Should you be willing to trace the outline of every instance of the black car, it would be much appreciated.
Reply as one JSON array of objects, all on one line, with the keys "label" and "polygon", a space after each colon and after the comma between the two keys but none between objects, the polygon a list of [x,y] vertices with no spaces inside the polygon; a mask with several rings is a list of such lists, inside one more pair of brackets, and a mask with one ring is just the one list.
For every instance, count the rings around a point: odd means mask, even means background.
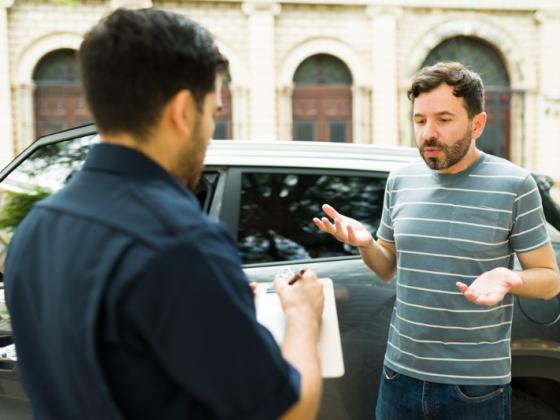
[{"label": "black car", "polygon": [[[221,141],[212,143],[208,151],[204,175],[196,192],[203,210],[226,225],[237,240],[248,279],[259,282],[268,282],[284,267],[309,267],[321,276],[333,278],[346,373],[342,377],[325,380],[319,419],[373,419],[389,324],[395,298],[395,284],[381,282],[362,262],[356,250],[317,230],[311,219],[320,214],[322,203],[330,203],[342,212],[360,220],[375,233],[380,221],[386,179],[390,170],[418,158],[416,149],[378,147],[367,145],[333,144],[298,142],[266,142]],[[558,297],[548,301],[516,298],[512,336],[513,388],[513,415],[514,419],[549,420],[560,419],[560,301]],[[80,168],[89,149],[98,139],[95,126],[87,126],[40,138],[0,173],[0,235],[2,258],[11,236],[33,203],[59,189]],[[31,407],[20,385],[7,310],[0,310],[0,419],[31,419]],[[549,194],[551,183],[547,177],[536,176],[557,257],[560,261],[560,210]]]}]

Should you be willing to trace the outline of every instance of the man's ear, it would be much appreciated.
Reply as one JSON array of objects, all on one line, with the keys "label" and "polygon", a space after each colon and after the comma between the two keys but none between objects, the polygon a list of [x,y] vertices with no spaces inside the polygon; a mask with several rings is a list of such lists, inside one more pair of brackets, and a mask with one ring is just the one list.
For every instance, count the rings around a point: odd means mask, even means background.
[{"label": "man's ear", "polygon": [[166,112],[168,121],[172,130],[177,130],[181,135],[186,135],[190,134],[195,120],[195,113],[196,111],[194,99],[191,92],[189,90],[183,89],[175,94],[168,103],[167,112]]},{"label": "man's ear", "polygon": [[486,124],[487,120],[487,116],[486,112],[480,112],[480,113],[474,116],[472,122],[472,138],[474,139],[478,139],[482,134]]}]

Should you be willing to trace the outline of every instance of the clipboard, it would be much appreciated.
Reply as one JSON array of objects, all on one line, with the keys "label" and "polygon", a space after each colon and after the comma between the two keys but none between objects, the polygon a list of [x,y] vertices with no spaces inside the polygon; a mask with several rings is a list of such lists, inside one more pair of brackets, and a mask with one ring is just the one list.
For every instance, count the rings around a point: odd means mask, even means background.
[{"label": "clipboard", "polygon": [[[342,377],[345,373],[340,333],[337,314],[333,284],[331,278],[322,278],[318,279],[323,283],[324,299],[324,308],[322,318],[321,328],[318,345],[318,350],[321,367],[322,376],[326,378]],[[278,344],[283,343],[285,328],[285,318],[278,295],[274,292],[272,283],[259,283],[255,295],[255,300],[257,320],[271,332]]]}]

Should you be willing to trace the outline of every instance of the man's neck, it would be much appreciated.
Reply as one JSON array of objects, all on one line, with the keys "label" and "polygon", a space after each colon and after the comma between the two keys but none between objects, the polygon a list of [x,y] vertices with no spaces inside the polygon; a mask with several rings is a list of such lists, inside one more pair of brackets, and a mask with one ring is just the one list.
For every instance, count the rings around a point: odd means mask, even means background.
[{"label": "man's neck", "polygon": [[153,139],[138,139],[130,134],[122,133],[117,134],[100,134],[101,142],[107,144],[111,144],[129,148],[143,154],[147,157],[152,160],[165,169],[170,173],[171,165],[163,152],[162,154],[162,148],[158,146],[158,142]]}]

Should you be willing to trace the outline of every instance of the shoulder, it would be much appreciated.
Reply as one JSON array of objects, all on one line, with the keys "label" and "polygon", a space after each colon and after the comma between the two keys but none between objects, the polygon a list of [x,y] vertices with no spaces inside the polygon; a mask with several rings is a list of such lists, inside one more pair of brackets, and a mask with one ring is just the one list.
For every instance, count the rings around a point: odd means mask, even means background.
[{"label": "shoulder", "polygon": [[77,174],[71,182],[61,190],[40,204],[44,207],[63,217],[65,215],[87,221],[89,223],[105,226],[113,230],[147,243],[163,241],[188,232],[193,228],[207,224],[207,219],[201,211],[197,199],[190,191],[159,179],[129,179],[108,174],[87,173]]},{"label": "shoulder", "polygon": [[509,176],[513,178],[524,179],[530,175],[530,171],[515,164],[503,158],[487,154],[486,154],[478,172],[484,174],[500,176]]},{"label": "shoulder", "polygon": [[471,175],[471,177],[477,178],[479,182],[486,184],[491,184],[502,187],[516,194],[522,194],[528,189],[532,189],[536,188],[536,184],[532,176],[530,171],[515,164],[503,158],[491,155],[485,155],[483,161]]}]

